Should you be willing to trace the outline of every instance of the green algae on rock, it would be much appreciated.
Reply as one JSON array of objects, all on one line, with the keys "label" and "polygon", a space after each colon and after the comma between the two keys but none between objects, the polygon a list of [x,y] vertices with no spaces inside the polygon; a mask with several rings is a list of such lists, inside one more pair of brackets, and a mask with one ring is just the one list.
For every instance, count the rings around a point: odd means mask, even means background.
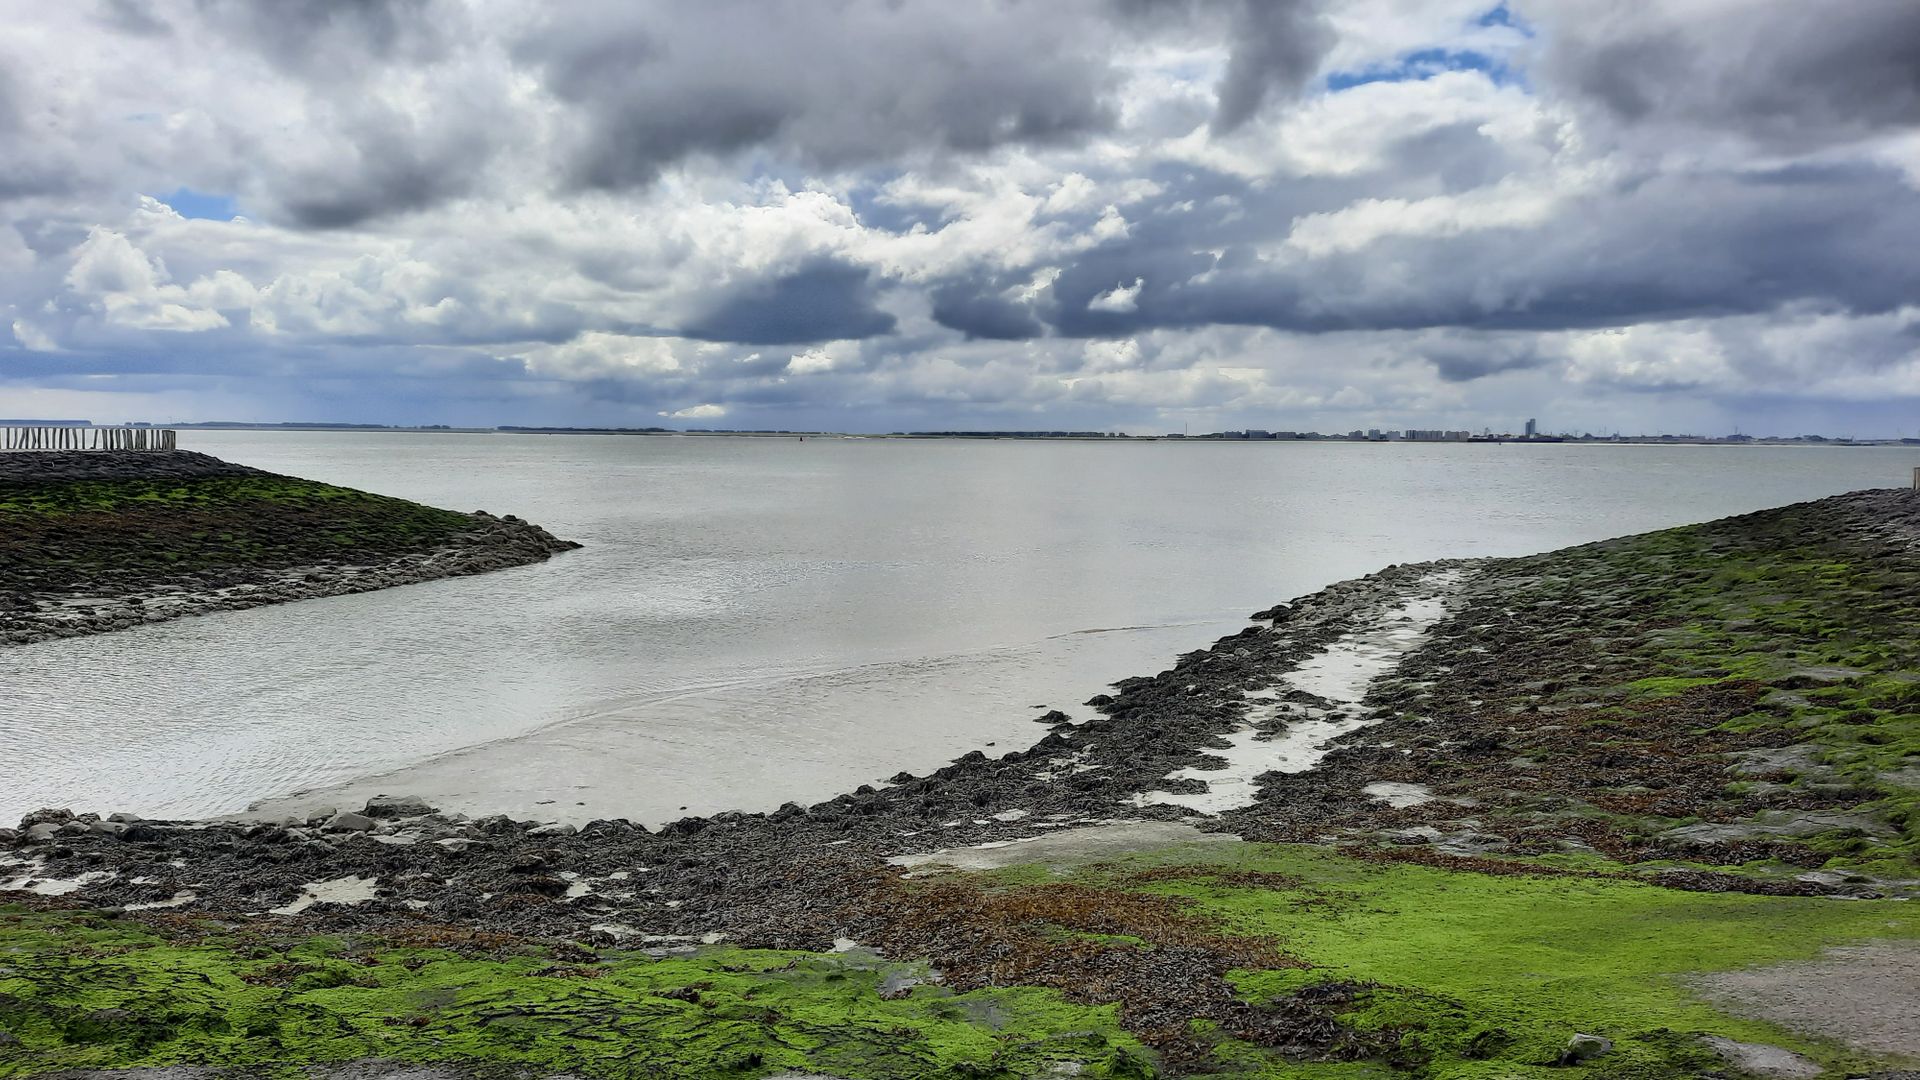
[{"label": "green algae on rock", "polygon": [[[1457,608],[1369,701],[1389,718],[1339,753],[1317,775],[1278,779],[1267,792],[1273,805],[1234,820],[1251,837],[1300,840],[1327,833],[1390,839],[1389,849],[1425,839],[1456,854],[1608,860],[1653,871],[1731,870],[1779,889],[1851,882],[1862,895],[1920,888],[1920,632],[1920,562],[1910,545],[1920,533],[1920,492],[1860,493],[1533,556],[1485,561],[1462,591]],[[1397,808],[1360,797],[1363,782],[1419,784],[1434,797],[1422,806]]]}]

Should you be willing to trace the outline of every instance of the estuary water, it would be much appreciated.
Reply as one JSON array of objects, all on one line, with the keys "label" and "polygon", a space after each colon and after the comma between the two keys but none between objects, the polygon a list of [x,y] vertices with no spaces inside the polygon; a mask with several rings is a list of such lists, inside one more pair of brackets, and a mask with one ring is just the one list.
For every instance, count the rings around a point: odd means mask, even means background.
[{"label": "estuary water", "polygon": [[179,817],[352,805],[374,793],[423,794],[446,809],[571,821],[618,815],[653,824],[687,815],[815,800],[904,770],[920,774],[972,749],[1005,753],[1043,734],[1031,720],[1047,707],[1085,714],[1078,703],[1121,676],[1147,674],[1245,624],[1247,613],[1391,563],[1442,557],[1520,554],[1906,480],[1919,455],[1912,449],[1295,443],[1053,442],[183,431],[180,445],[246,464],[454,508],[517,514],[587,546],[541,565],[376,592],[193,618],[116,634],[0,650],[0,822],[42,805]]}]

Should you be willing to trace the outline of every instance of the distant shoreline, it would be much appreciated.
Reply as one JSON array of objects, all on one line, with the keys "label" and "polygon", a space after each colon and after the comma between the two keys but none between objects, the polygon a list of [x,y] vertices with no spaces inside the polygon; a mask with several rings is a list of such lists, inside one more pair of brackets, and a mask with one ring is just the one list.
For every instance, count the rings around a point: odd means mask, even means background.
[{"label": "distant shoreline", "polygon": [[[869,433],[823,431],[506,426],[491,427],[435,425],[406,426],[361,424],[204,422],[131,425],[187,431],[303,432],[363,434],[569,435],[728,438],[779,440],[1013,441],[1113,443],[1161,442],[1182,443],[1336,443],[1478,445],[1713,446],[1740,447],[1920,447],[1920,438],[1859,439],[1819,436],[1778,437],[1665,435],[1605,436],[1550,436],[1498,435],[1445,438],[1364,437],[1311,433],[1250,436],[1238,433],[1137,435],[1094,432],[993,431],[954,431]],[[59,422],[57,426],[89,427],[81,422]]]}]

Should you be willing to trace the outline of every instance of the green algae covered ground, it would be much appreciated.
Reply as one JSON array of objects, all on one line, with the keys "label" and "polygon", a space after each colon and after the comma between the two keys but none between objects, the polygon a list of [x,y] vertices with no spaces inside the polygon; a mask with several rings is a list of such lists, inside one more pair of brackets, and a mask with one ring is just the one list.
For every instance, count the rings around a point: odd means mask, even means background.
[{"label": "green algae covered ground", "polygon": [[[1160,1076],[1162,1063],[1120,1025],[1114,1009],[1053,988],[987,987],[962,993],[928,980],[924,966],[883,961],[862,950],[832,954],[713,947],[660,959],[636,952],[541,949],[478,936],[423,931],[400,939],[283,936],[256,928],[225,928],[174,917],[145,922],[63,911],[0,911],[0,1031],[0,1076],[133,1065],[307,1063],[367,1058],[521,1065],[594,1077],[752,1077],[800,1070],[842,1077],[1008,1077],[1045,1075],[1071,1062],[1089,1076]],[[1192,1035],[1209,1047],[1205,1070],[1255,1077],[1693,1077],[1719,1064],[1698,1035],[1711,1034],[1786,1047],[1834,1069],[1866,1069],[1875,1064],[1832,1044],[1715,1012],[1687,989],[1685,975],[1810,958],[1831,944],[1920,937],[1920,914],[1904,903],[1686,892],[1623,881],[1567,876],[1481,874],[1359,860],[1305,845],[1206,844],[1145,853],[1115,862],[945,876],[901,887],[922,890],[958,877],[988,892],[1100,891],[1113,897],[1162,896],[1225,932],[1272,941],[1278,963],[1230,973],[1236,993],[1259,1008],[1316,1001],[1316,987],[1339,987],[1329,1019],[1355,1034],[1343,1050],[1291,1056],[1197,1024]],[[1614,1039],[1614,1051],[1584,1066],[1557,1063],[1576,1031]],[[1098,944],[1120,948],[1154,937],[1157,926],[1117,927]]]},{"label": "green algae covered ground", "polygon": [[0,1032],[0,1077],[61,1069],[173,1064],[324,1063],[376,1057],[398,1061],[512,1064],[609,1077],[756,1076],[804,1068],[850,1077],[1027,1075],[1060,1061],[1088,1063],[1093,1076],[1147,1076],[1152,1070],[1137,1042],[1117,1029],[1110,1008],[1071,1005],[1052,992],[1016,988],[955,994],[936,986],[891,990],[925,978],[924,966],[887,964],[864,954],[819,954],[715,948],[668,958],[536,948],[429,934],[409,944],[377,939],[302,938],[179,924],[163,929],[69,912],[0,912]]},{"label": "green algae covered ground", "polygon": [[31,485],[0,485],[0,556],[4,557],[6,579],[19,589],[89,585],[104,576],[121,576],[153,569],[183,572],[232,567],[290,566],[427,549],[473,527],[469,515],[300,478],[255,473],[155,479],[118,478]]},{"label": "green algae covered ground", "polygon": [[1493,754],[1440,756],[1429,773],[1442,791],[1477,792],[1486,816],[1546,837],[1568,818],[1582,818],[1582,838],[1622,862],[1679,857],[1759,871],[1818,869],[1920,879],[1920,601],[1920,494],[1895,491],[1857,494],[1487,565],[1465,609],[1443,631],[1452,636],[1414,659],[1430,672],[1430,685],[1405,704],[1453,732],[1472,731],[1499,743]]},{"label": "green algae covered ground", "polygon": [[272,474],[192,452],[76,452],[14,453],[0,457],[0,647],[116,630],[193,614],[355,591],[535,562],[573,546],[517,519],[467,514],[301,478]]}]

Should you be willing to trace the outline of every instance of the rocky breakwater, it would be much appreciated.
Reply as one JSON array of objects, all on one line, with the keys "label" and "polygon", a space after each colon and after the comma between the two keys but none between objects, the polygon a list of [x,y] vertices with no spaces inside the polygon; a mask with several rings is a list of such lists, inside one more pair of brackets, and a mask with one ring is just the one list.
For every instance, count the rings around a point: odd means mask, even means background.
[{"label": "rocky breakwater", "polygon": [[73,452],[0,454],[0,647],[116,630],[196,614],[370,590],[529,564],[579,546],[509,514],[463,513],[242,466],[198,453]]}]

